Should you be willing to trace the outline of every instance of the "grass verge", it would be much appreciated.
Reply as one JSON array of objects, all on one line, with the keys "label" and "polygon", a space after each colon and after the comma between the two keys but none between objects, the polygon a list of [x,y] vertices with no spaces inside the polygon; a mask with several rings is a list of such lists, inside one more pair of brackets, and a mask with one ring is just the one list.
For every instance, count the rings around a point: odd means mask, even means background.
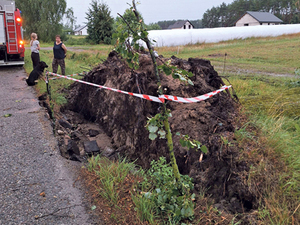
[{"label": "grass verge", "polygon": [[[251,159],[256,162],[251,168],[248,180],[250,186],[262,190],[261,197],[261,206],[258,212],[261,220],[266,224],[299,224],[300,218],[299,204],[300,200],[300,132],[299,128],[300,124],[300,108],[298,99],[300,92],[300,88],[290,88],[288,84],[287,80],[281,78],[261,77],[257,76],[253,77],[246,76],[240,77],[233,76],[229,78],[237,91],[248,118],[243,128],[237,131],[238,142],[243,146],[244,156]],[[250,143],[254,141],[255,145],[250,152],[248,143]]]},{"label": "grass verge", "polygon": [[[191,193],[189,188],[183,195],[178,193],[178,187],[174,184],[175,180],[172,176],[172,167],[162,158],[158,161],[153,161],[151,169],[148,172],[137,168],[133,163],[129,163],[125,160],[111,161],[98,155],[89,159],[87,169],[83,169],[83,178],[90,192],[93,196],[95,206],[93,209],[98,209],[99,214],[107,224],[149,224],[153,225],[166,224],[170,225],[185,224],[206,224],[213,220],[219,224],[238,224],[238,220],[233,216],[219,211],[213,207],[213,202],[205,196],[204,192],[196,195]],[[185,184],[191,185],[189,176],[181,176]],[[196,206],[195,210],[188,211],[191,204]]]}]

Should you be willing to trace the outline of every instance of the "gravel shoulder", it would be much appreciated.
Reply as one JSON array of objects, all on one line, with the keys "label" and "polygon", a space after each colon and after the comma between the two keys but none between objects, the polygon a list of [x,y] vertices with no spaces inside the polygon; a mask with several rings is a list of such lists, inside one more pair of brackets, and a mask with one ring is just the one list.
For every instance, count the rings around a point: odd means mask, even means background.
[{"label": "gravel shoulder", "polygon": [[[52,133],[52,128],[43,108],[40,107],[33,88],[26,85],[25,80],[26,74],[22,68],[14,67],[0,68],[0,177],[0,224],[78,224],[82,225],[87,224],[99,224],[91,213],[89,204],[84,199],[84,191],[77,180],[81,164],[72,161],[68,161],[60,156],[56,140]],[[8,117],[3,116],[11,113],[12,116]]]}]

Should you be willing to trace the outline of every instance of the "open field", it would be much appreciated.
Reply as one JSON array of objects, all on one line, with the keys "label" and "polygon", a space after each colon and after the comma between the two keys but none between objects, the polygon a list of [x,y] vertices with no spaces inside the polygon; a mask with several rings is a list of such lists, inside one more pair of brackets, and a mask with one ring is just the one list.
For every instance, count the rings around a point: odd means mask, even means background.
[{"label": "open field", "polygon": [[266,72],[282,74],[294,74],[295,69],[299,67],[299,61],[298,61],[300,42],[299,43],[300,34],[295,34],[293,35],[289,35],[272,38],[252,38],[244,40],[236,40],[210,44],[200,43],[197,45],[161,48],[157,49],[160,53],[166,57],[174,55],[181,58],[197,57],[204,58],[211,60],[212,64],[219,68],[223,67],[225,53],[227,53],[227,69],[240,72],[241,73],[249,71],[253,73],[262,72]]},{"label": "open field", "polygon": [[[196,57],[208,59],[215,67],[219,74],[228,78],[232,84],[243,106],[242,113],[248,117],[243,128],[237,132],[237,140],[241,143],[241,147],[246,151],[247,143],[255,143],[252,153],[244,157],[257,158],[258,166],[251,168],[249,182],[259,183],[261,178],[265,179],[267,175],[270,179],[266,181],[265,191],[262,195],[262,203],[256,215],[262,224],[300,224],[300,103],[300,92],[299,77],[295,75],[295,71],[299,66],[300,50],[300,34],[270,38],[253,38],[245,40],[237,40],[213,44],[202,44],[186,46],[162,48],[155,49],[167,58],[173,55],[179,58],[185,58]],[[71,74],[89,70],[106,58],[109,52],[114,47],[105,45],[87,46],[76,46],[79,50],[68,52],[66,60],[66,73]],[[67,103],[62,90],[68,87],[72,82],[64,80],[51,81],[54,96],[53,97],[57,104]],[[40,58],[51,67],[52,55],[52,50],[43,50]],[[26,51],[26,71],[31,72],[30,52]],[[46,89],[44,83],[40,82],[37,87],[38,91],[42,94]],[[228,54],[224,74],[224,57],[226,52]],[[50,47],[50,44],[44,44],[40,47]]]}]

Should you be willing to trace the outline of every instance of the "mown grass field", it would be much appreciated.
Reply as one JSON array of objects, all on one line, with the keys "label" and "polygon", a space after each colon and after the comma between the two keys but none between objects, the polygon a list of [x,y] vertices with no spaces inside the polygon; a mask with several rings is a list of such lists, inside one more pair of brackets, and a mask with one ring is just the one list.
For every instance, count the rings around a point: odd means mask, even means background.
[{"label": "mown grass field", "polygon": [[[233,86],[243,106],[243,111],[248,117],[243,129],[238,132],[241,142],[257,140],[258,143],[263,143],[265,154],[258,166],[251,169],[251,177],[258,177],[269,169],[273,171],[270,177],[276,177],[277,182],[270,181],[266,187],[267,192],[263,197],[264,203],[258,211],[258,218],[265,224],[300,224],[300,113],[300,86],[298,82],[300,77],[295,74],[295,70],[300,67],[300,34],[284,36],[274,38],[254,38],[243,40],[236,40],[213,44],[203,44],[174,47],[165,47],[155,49],[167,58],[173,55],[180,58],[200,57],[210,60],[220,75],[227,77]],[[106,58],[113,46],[99,45],[91,46],[87,45],[79,46],[76,40],[76,48],[72,48],[67,54],[66,63],[66,73],[71,74],[89,70]],[[66,104],[65,95],[59,91],[70,85],[71,81],[60,80],[52,82],[53,97],[57,104]],[[41,59],[49,65],[51,72],[52,50],[41,50]],[[30,51],[26,51],[26,71],[31,72]],[[42,94],[46,90],[44,82],[40,82],[37,87],[38,91]],[[246,129],[251,126],[257,128],[260,132],[252,131]],[[227,53],[226,65],[224,70],[224,54]],[[44,44],[40,47],[48,47],[52,44]],[[66,42],[67,47],[71,46]],[[277,76],[277,74],[287,76]],[[249,177],[249,182],[253,181]]]}]

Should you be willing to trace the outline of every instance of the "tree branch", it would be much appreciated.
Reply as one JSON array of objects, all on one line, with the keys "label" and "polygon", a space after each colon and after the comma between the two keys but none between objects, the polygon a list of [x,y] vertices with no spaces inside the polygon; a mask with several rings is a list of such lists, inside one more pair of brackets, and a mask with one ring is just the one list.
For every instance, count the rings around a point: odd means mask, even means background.
[{"label": "tree branch", "polygon": [[140,22],[139,14],[138,13],[136,9],[136,5],[134,0],[133,3],[133,8],[134,10],[133,11],[138,21]]},{"label": "tree branch", "polygon": [[121,17],[122,19],[127,25],[131,32],[136,34],[136,32],[134,32],[132,28],[131,28],[129,24],[121,14],[117,13],[117,15]]}]

